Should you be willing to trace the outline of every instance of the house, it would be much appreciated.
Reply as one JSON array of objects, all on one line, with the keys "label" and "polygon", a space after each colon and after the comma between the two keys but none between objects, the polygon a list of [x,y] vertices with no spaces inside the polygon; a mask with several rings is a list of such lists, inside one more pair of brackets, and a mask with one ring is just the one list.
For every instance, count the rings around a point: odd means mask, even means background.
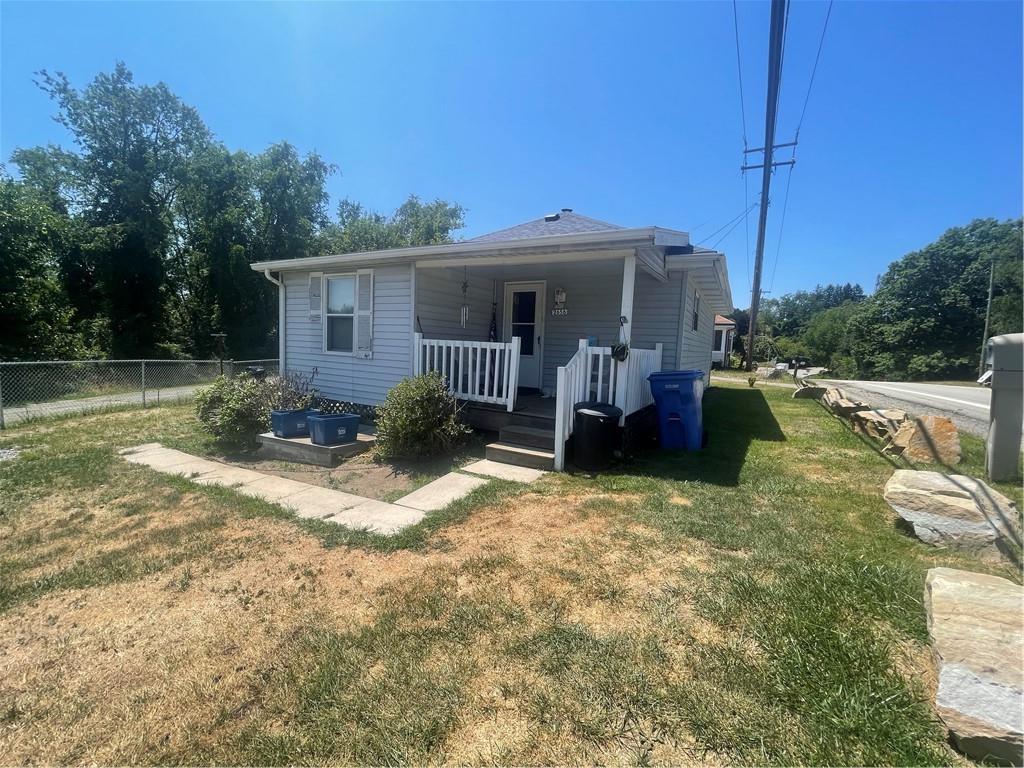
[{"label": "house", "polygon": [[[280,369],[309,373],[316,368],[316,385],[326,397],[368,405],[381,403],[390,388],[406,376],[441,370],[455,396],[467,402],[473,423],[501,431],[501,440],[487,447],[489,458],[562,470],[573,425],[573,404],[592,397],[621,406],[625,420],[652,403],[647,375],[661,369],[699,369],[709,375],[714,313],[732,310],[725,255],[692,245],[687,233],[658,227],[625,228],[563,210],[539,219],[457,243],[256,263],[251,267],[279,287]],[[612,358],[615,344],[629,343],[626,360]]]},{"label": "house", "polygon": [[720,314],[716,314],[714,320],[714,334],[711,357],[712,365],[716,364],[721,368],[729,368],[729,356],[733,346],[733,341],[736,330],[736,322]]}]

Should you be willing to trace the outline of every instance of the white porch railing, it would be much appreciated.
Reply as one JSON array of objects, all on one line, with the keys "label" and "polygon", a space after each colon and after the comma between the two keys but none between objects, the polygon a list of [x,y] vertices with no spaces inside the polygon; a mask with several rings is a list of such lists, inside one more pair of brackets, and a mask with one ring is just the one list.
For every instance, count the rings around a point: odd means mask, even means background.
[{"label": "white porch railing", "polygon": [[558,367],[556,381],[555,450],[554,468],[558,471],[564,470],[566,442],[574,430],[574,403],[592,399],[613,404],[622,410],[621,426],[627,416],[653,403],[648,377],[652,373],[662,369],[662,344],[658,343],[653,350],[631,348],[626,360],[621,362],[612,359],[610,347],[590,347],[586,339],[581,339],[577,351],[566,365]]},{"label": "white porch railing", "polygon": [[486,342],[453,340],[425,339],[419,332],[414,337],[414,371],[416,375],[437,371],[446,379],[450,391],[459,399],[495,404],[504,404],[509,412],[513,411],[518,383],[520,355],[520,339],[516,336],[509,342]]}]

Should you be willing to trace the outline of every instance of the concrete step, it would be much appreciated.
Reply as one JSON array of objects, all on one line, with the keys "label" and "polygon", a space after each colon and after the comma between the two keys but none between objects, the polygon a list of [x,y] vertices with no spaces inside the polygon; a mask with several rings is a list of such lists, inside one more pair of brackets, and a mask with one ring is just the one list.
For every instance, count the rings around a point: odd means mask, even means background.
[{"label": "concrete step", "polygon": [[486,445],[486,458],[490,460],[518,466],[527,467],[544,470],[553,470],[554,464],[554,452],[501,442],[497,442]]},{"label": "concrete step", "polygon": [[514,412],[509,415],[508,425],[515,426],[529,427],[537,429],[547,429],[554,430],[554,417],[543,414],[524,412]]},{"label": "concrete step", "polygon": [[505,443],[519,445],[526,447],[543,449],[550,451],[554,449],[554,430],[518,425],[510,425],[500,429],[500,442]]}]

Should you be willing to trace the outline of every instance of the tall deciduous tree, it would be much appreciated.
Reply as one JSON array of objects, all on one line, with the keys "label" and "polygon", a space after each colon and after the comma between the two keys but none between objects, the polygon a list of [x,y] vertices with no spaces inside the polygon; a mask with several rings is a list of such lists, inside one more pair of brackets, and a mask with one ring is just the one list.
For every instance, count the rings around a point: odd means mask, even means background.
[{"label": "tall deciduous tree", "polygon": [[74,155],[52,147],[16,153],[13,160],[50,194],[67,188],[73,205],[90,228],[89,241],[83,249],[86,265],[102,288],[103,310],[110,323],[114,356],[156,355],[166,334],[165,275],[167,252],[173,235],[172,206],[193,157],[209,144],[209,133],[195,110],[181,102],[163,83],[154,86],[136,85],[126,66],[120,62],[112,73],[99,75],[81,92],[62,74],[40,73],[42,87],[58,105],[57,121],[71,132],[79,151]]},{"label": "tall deciduous tree", "polygon": [[415,195],[410,195],[404,203],[390,216],[367,211],[359,204],[346,199],[338,205],[338,221],[326,229],[321,247],[323,253],[346,253],[379,250],[390,248],[441,244],[453,241],[453,232],[463,227],[465,210],[459,205],[440,200],[424,203]]},{"label": "tall deciduous tree", "polygon": [[891,264],[879,281],[875,294],[860,313],[851,319],[852,351],[861,375],[883,378],[897,377],[928,378],[970,375],[977,367],[985,316],[990,266],[995,259],[998,279],[995,292],[993,334],[1021,331],[1021,220],[1000,222],[994,219],[983,219],[947,231],[934,243]]}]

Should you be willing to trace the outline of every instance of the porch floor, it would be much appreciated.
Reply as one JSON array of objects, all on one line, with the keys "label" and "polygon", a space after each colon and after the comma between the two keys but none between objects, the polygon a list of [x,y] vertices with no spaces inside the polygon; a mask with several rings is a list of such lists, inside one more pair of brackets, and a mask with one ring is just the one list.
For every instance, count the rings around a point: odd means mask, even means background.
[{"label": "porch floor", "polygon": [[[530,416],[548,419],[554,419],[556,408],[556,397],[545,397],[534,391],[529,393],[521,392],[517,394],[516,401],[513,413],[517,415]],[[466,407],[477,409],[491,410],[496,412],[507,413],[506,407],[503,405],[464,401]]]}]

